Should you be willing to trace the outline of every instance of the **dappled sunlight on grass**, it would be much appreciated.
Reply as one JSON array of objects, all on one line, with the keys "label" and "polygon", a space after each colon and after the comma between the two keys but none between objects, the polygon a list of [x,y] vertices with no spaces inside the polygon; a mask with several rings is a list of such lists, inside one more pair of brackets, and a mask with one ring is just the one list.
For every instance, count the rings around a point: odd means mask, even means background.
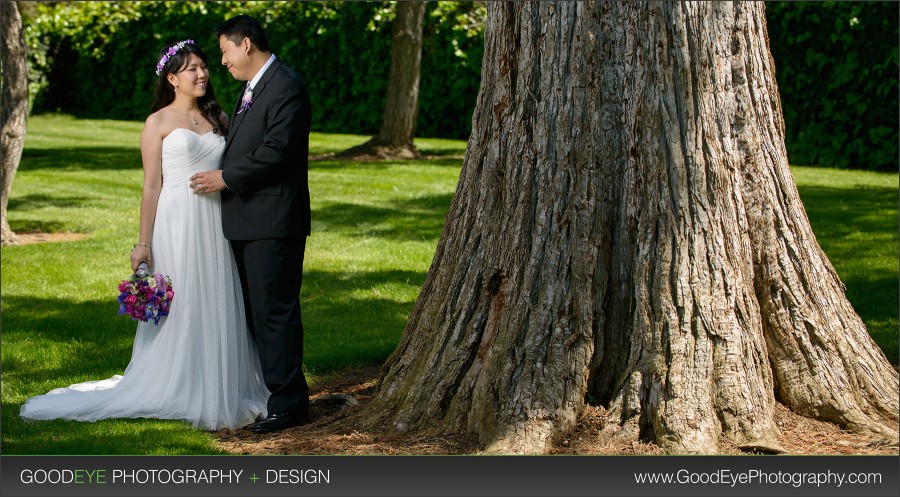
[{"label": "dappled sunlight on grass", "polygon": [[311,270],[305,271],[303,292],[305,340],[306,346],[305,358],[311,369],[321,371],[357,366],[374,362],[382,363],[393,350],[399,340],[426,273],[426,267],[416,271],[393,270],[353,271],[331,271]]},{"label": "dappled sunlight on grass", "polygon": [[900,345],[898,338],[898,302],[900,298],[900,264],[898,260],[898,211],[898,174],[795,167],[792,171],[796,179],[799,192],[818,242],[829,258],[847,289],[845,293],[855,309],[865,322],[870,333],[892,363],[897,364]]},{"label": "dappled sunlight on grass", "polygon": [[[176,421],[111,420],[94,423],[60,421],[25,423],[18,418],[19,407],[28,397],[76,382],[101,379],[122,373],[130,358],[135,324],[117,313],[115,284],[129,273],[128,256],[137,233],[142,176],[137,139],[142,124],[107,121],[77,121],[65,116],[36,116],[29,122],[29,139],[10,202],[10,222],[13,228],[48,232],[65,231],[88,233],[90,238],[76,242],[7,247],[3,249],[3,449],[8,453],[71,453],[140,454],[215,453],[209,435]],[[313,162],[310,167],[313,231],[307,246],[302,294],[305,341],[304,367],[311,383],[342,368],[382,363],[395,347],[431,261],[456,184],[461,159],[443,158],[437,167],[427,160],[389,163]],[[369,137],[312,134],[311,147],[324,151],[339,151]],[[463,151],[465,143],[436,139],[428,146],[433,150]],[[103,139],[94,140],[89,129],[105,129]]]},{"label": "dappled sunlight on grass", "polygon": [[62,378],[54,387],[65,386],[74,382],[108,377],[123,371],[129,360],[136,324],[126,317],[117,315],[118,304],[112,298],[107,301],[79,301],[64,299],[12,296],[4,296],[4,333],[3,362],[5,387],[10,379],[26,378],[36,381],[53,381],[57,378]]},{"label": "dappled sunlight on grass", "polygon": [[102,420],[93,423],[61,420],[26,422],[15,416],[6,416],[7,411],[18,411],[18,406],[3,402],[4,417],[3,449],[6,454],[48,454],[98,455],[131,454],[176,455],[220,454],[224,452],[216,448],[215,439],[208,432],[200,432],[184,422],[173,420],[136,419],[120,420]]},{"label": "dappled sunlight on grass", "polygon": [[388,238],[400,241],[405,240],[420,240],[424,238],[431,238],[442,229],[445,216],[449,208],[452,197],[451,193],[405,200],[396,200],[387,207],[361,204],[339,203],[329,204],[316,211],[316,221],[324,224],[328,230],[343,233],[352,237],[371,237]]},{"label": "dappled sunlight on grass", "polygon": [[[310,155],[334,154],[364,143],[373,137],[366,135],[340,134],[327,134],[312,132],[310,136]],[[466,145],[465,141],[436,138],[415,138],[414,143],[422,154],[428,156],[460,156],[464,154]]]},{"label": "dappled sunlight on grass", "polygon": [[[137,235],[142,174],[137,140],[143,123],[77,120],[67,116],[35,116],[30,119],[25,154],[9,200],[9,221],[14,230],[86,233],[89,238],[73,242],[6,247],[2,250],[3,366],[2,412],[3,450],[8,454],[218,454],[213,437],[178,421],[114,420],[91,423],[64,421],[24,423],[17,414],[26,398],[75,382],[102,379],[122,372],[130,357],[135,324],[117,313],[115,285],[130,272],[128,257]],[[434,158],[419,161],[357,162],[322,160],[310,163],[309,176],[312,205],[312,234],[307,243],[301,299],[305,334],[304,367],[312,384],[344,368],[381,364],[396,347],[429,269],[457,183],[466,142],[452,140],[416,139],[420,151]],[[801,197],[820,243],[847,286],[847,294],[873,336],[892,362],[897,363],[898,305],[898,174],[794,168]],[[366,141],[368,136],[311,134],[312,154],[334,153]]]}]

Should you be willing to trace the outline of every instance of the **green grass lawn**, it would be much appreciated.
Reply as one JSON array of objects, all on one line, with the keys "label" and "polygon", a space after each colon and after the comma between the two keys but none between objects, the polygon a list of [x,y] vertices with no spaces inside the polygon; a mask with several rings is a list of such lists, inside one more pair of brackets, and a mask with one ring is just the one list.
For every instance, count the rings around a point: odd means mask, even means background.
[{"label": "green grass lawn", "polygon": [[[91,235],[80,241],[7,247],[2,250],[2,452],[8,454],[218,454],[213,437],[177,421],[111,420],[94,423],[63,421],[24,423],[18,416],[19,406],[29,397],[75,382],[104,378],[122,372],[130,357],[134,324],[117,313],[115,282],[131,273],[128,257],[137,235],[141,172],[138,138],[141,122],[78,120],[65,116],[38,116],[30,118],[25,151],[9,202],[10,224],[16,232],[77,232]],[[432,160],[389,163],[351,163],[318,160],[309,164],[314,227],[306,252],[303,293],[305,336],[305,365],[312,384],[340,369],[383,362],[396,345],[429,266],[456,184],[465,142],[419,138],[416,145]],[[799,188],[818,239],[846,284],[848,296],[890,361],[898,362],[898,175],[795,167]],[[312,134],[311,154],[336,152],[366,141],[367,136]]]},{"label": "green grass lawn", "polygon": [[870,334],[892,363],[897,365],[900,346],[898,339],[898,302],[900,298],[900,282],[898,260],[898,174],[802,167],[794,167],[792,170],[814,232],[820,245],[837,271],[846,287],[846,293],[854,308],[864,321]]}]

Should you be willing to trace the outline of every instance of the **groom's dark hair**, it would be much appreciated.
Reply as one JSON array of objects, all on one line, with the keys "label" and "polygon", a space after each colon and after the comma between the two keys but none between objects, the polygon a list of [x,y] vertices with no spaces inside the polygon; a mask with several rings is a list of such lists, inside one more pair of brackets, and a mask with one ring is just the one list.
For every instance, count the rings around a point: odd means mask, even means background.
[{"label": "groom's dark hair", "polygon": [[269,44],[263,28],[256,19],[247,15],[237,15],[224,22],[215,32],[215,38],[218,39],[222,36],[226,36],[231,41],[236,44],[240,44],[244,38],[248,38],[260,51],[270,52]]}]

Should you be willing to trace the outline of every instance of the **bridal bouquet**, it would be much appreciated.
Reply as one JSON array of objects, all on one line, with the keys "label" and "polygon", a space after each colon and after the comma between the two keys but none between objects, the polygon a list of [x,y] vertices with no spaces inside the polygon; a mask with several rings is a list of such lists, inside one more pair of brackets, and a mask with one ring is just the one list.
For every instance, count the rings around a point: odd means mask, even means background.
[{"label": "bridal bouquet", "polygon": [[117,298],[119,305],[118,315],[128,314],[135,321],[147,322],[152,319],[157,326],[161,318],[168,315],[174,292],[170,278],[159,273],[144,275],[134,274],[129,279],[123,280],[118,286],[120,294]]}]

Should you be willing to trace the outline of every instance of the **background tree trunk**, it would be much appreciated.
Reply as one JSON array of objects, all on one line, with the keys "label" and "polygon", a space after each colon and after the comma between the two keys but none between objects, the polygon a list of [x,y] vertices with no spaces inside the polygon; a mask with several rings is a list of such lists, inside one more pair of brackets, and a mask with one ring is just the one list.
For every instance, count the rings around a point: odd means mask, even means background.
[{"label": "background tree trunk", "polygon": [[7,209],[10,192],[14,177],[20,161],[24,145],[28,107],[27,55],[22,21],[16,2],[0,2],[0,21],[3,39],[0,48],[0,64],[2,64],[2,89],[0,89],[0,169],[2,189],[0,193],[0,244],[9,245],[17,243],[15,233],[10,229],[7,219]]},{"label": "background tree trunk", "polygon": [[506,2],[489,4],[482,83],[460,181],[429,273],[398,347],[383,369],[379,391],[366,413],[371,424],[399,430],[468,431],[478,435],[488,452],[539,452],[575,424],[587,398],[605,405],[609,418],[600,438],[651,440],[671,453],[716,453],[723,439],[739,445],[777,445],[774,405],[777,400],[800,413],[854,429],[880,432],[896,440],[898,377],[845,298],[841,282],[814,238],[788,166],[781,109],[768,45],[763,3]]},{"label": "background tree trunk", "polygon": [[422,157],[413,142],[417,115],[425,5],[425,1],[402,1],[396,3],[396,16],[392,27],[391,60],[386,101],[380,132],[368,142],[342,152],[338,156],[350,158],[407,159]]}]

